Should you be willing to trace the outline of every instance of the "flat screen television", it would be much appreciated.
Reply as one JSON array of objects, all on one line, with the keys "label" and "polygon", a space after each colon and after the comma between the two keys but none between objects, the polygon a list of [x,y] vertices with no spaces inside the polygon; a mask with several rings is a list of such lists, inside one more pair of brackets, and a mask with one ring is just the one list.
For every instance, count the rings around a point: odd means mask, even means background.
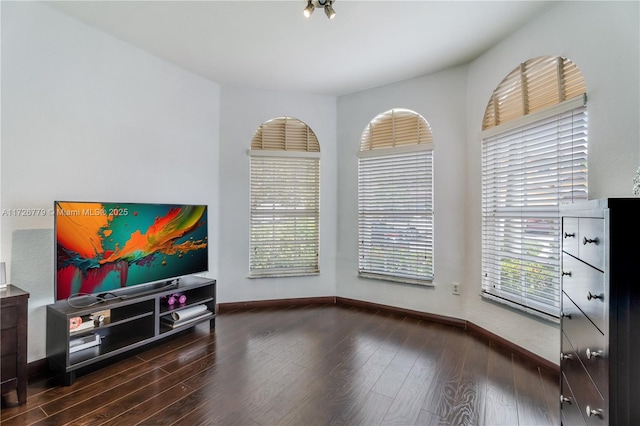
[{"label": "flat screen television", "polygon": [[55,239],[55,300],[62,300],[78,295],[122,292],[133,287],[141,291],[144,285],[160,285],[184,276],[208,271],[208,234],[207,205],[88,202],[54,201],[55,219],[54,229]]}]

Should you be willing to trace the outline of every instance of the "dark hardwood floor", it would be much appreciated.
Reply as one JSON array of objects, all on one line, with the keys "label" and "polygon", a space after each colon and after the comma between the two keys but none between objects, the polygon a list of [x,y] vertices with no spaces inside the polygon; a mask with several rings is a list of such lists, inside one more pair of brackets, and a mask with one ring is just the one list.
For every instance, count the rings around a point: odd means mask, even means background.
[{"label": "dark hardwood floor", "polygon": [[[408,425],[559,425],[559,394],[557,373],[543,370],[500,347],[459,328],[394,314],[338,305],[310,305],[302,307],[256,309],[219,315],[211,334],[206,324],[110,365],[82,375],[69,387],[56,386],[51,378],[29,383],[27,405],[2,408],[1,425],[171,425],[368,425],[385,424]],[[11,395],[7,395],[3,404],[12,405]]]}]

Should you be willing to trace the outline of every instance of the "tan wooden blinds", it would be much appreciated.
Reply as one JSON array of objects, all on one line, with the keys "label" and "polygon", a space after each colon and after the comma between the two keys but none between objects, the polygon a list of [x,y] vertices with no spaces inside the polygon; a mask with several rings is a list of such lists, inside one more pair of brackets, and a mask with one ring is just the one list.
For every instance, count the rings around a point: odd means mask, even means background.
[{"label": "tan wooden blinds", "polygon": [[402,146],[420,144],[433,143],[433,137],[431,129],[426,120],[418,114],[413,111],[405,109],[392,109],[378,116],[370,122],[361,139],[360,152],[384,148],[394,148]]},{"label": "tan wooden blinds", "polygon": [[562,102],[586,94],[586,86],[582,74],[577,66],[570,60],[566,58],[553,56],[543,56],[531,59],[521,64],[505,77],[494,91],[488,103],[484,116],[482,129],[484,130],[532,113]]},{"label": "tan wooden blinds", "polygon": [[251,145],[252,150],[296,151],[311,152],[319,152],[320,148],[317,137],[311,129],[304,123],[297,119],[289,117],[278,117],[262,124],[254,135]]}]

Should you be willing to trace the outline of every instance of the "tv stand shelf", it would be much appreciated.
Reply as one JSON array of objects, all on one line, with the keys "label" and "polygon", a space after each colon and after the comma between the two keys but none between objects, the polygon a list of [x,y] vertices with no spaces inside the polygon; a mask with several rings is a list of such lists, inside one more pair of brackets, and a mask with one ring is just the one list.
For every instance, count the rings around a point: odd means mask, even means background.
[{"label": "tv stand shelf", "polygon": [[[215,324],[216,298],[216,280],[192,276],[181,278],[178,286],[164,287],[151,291],[146,291],[137,295],[135,293],[111,298],[96,304],[96,298],[89,296],[77,299],[72,307],[65,299],[47,306],[47,321],[46,348],[49,365],[51,370],[62,375],[64,384],[71,385],[75,379],[76,372],[81,369],[159,340],[204,322],[209,322],[211,329]],[[89,328],[81,331],[70,329],[70,321],[76,317],[85,317],[84,323],[90,322]],[[177,292],[186,296],[186,303],[169,305],[166,299]],[[84,338],[92,342],[84,344],[84,349],[71,348],[71,341],[75,344]],[[102,321],[87,320],[93,314],[95,319],[99,313],[105,317]]]}]

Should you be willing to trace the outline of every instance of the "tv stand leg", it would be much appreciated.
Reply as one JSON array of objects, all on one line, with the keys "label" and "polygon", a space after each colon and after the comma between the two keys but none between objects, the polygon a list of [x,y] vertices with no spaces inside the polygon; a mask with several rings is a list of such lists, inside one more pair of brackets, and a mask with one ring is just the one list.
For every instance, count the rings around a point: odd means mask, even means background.
[{"label": "tv stand leg", "polygon": [[210,329],[211,329],[215,328],[215,319],[216,318],[210,320]]},{"label": "tv stand leg", "polygon": [[70,386],[74,383],[76,376],[75,370],[70,372],[66,373],[63,374],[63,385],[66,386]]}]

